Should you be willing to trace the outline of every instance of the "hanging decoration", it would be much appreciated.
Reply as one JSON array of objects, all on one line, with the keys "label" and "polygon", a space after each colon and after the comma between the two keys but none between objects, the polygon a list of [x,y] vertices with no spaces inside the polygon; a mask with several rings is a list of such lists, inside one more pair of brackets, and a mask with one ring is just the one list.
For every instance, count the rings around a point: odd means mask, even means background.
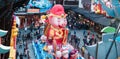
[{"label": "hanging decoration", "polygon": [[105,10],[108,15],[109,16],[114,17],[120,19],[120,10],[119,12],[120,9],[120,5],[119,7],[120,3],[119,5],[119,0],[112,0],[110,1],[112,2],[108,1],[105,3],[101,0],[99,0],[101,5],[103,6],[101,7]]},{"label": "hanging decoration", "polygon": [[16,40],[18,32],[18,28],[16,26],[16,16],[14,16],[12,28],[11,32],[10,45],[10,49],[9,58],[17,59],[16,58]]},{"label": "hanging decoration", "polygon": [[52,2],[51,4],[49,0],[30,0],[27,7],[30,8],[31,7],[35,7],[40,9],[40,12],[46,12],[48,10],[52,7]]},{"label": "hanging decoration", "polygon": [[94,12],[98,14],[101,14],[106,15],[106,13],[102,8],[102,6],[99,2],[99,1],[93,3]]}]

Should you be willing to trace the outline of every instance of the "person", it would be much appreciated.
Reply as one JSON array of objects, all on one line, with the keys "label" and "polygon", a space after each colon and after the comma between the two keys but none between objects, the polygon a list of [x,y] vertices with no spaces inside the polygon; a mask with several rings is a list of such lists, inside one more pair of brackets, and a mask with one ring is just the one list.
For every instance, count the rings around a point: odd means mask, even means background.
[{"label": "person", "polygon": [[79,38],[77,37],[75,37],[74,41],[75,39],[75,47],[76,49],[79,44]]},{"label": "person", "polygon": [[87,35],[90,35],[90,31],[89,29]]},{"label": "person", "polygon": [[18,51],[16,51],[16,59],[17,59],[19,55]]},{"label": "person", "polygon": [[23,58],[22,52],[19,56],[20,56],[20,59],[24,59]]},{"label": "person", "polygon": [[71,35],[71,31],[69,31],[68,36],[68,41],[70,41],[70,39],[69,39]]},{"label": "person", "polygon": [[91,36],[89,43],[91,45],[96,42],[93,41],[95,41],[94,34],[92,34],[92,38]]},{"label": "person", "polygon": [[87,36],[84,36],[83,40],[84,44],[85,45],[83,46],[88,45],[87,40]]},{"label": "person", "polygon": [[70,41],[72,45],[74,43],[75,45],[76,39],[75,41],[76,35],[71,35],[71,41]]},{"label": "person", "polygon": [[86,32],[87,31],[83,30],[83,36],[85,36]]},{"label": "person", "polygon": [[97,39],[95,37],[94,41],[95,45],[97,43]]},{"label": "person", "polygon": [[95,35],[93,34],[92,33],[92,38],[94,44],[95,39]]},{"label": "person", "polygon": [[29,59],[31,58],[29,52],[30,51],[27,52],[28,58]]},{"label": "person", "polygon": [[22,48],[22,39],[19,44],[19,48]]},{"label": "person", "polygon": [[87,36],[87,40],[88,46],[90,43],[89,44],[90,39],[90,32],[88,32]]},{"label": "person", "polygon": [[25,55],[23,56],[27,57],[28,52],[28,48],[25,48],[24,51]]},{"label": "person", "polygon": [[74,29],[74,35],[76,35],[76,31]]},{"label": "person", "polygon": [[92,45],[93,39],[91,37],[89,40],[89,45]]},{"label": "person", "polygon": [[77,41],[76,46],[76,48],[79,48],[80,41],[80,37],[78,37],[76,41]]},{"label": "person", "polygon": [[76,32],[74,29],[74,33],[73,38],[75,46],[76,46],[77,41]]},{"label": "person", "polygon": [[84,57],[85,51],[85,49],[83,45],[80,50],[82,56]]}]

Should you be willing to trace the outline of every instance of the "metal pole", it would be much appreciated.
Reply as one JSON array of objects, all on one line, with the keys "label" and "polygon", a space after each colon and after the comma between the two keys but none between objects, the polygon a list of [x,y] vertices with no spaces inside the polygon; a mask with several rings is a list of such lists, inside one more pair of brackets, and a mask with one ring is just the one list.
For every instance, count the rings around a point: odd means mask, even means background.
[{"label": "metal pole", "polygon": [[[115,40],[119,31],[120,27],[120,22],[117,29],[117,30],[114,35],[112,44],[111,44],[109,49],[106,55],[105,59],[108,59],[109,54],[111,51],[112,47],[115,42]],[[115,45],[116,47],[116,51],[117,49],[117,45]],[[117,55],[118,57],[118,52]]]},{"label": "metal pole", "polygon": [[97,40],[96,52],[96,54],[95,59],[98,59],[98,42]]}]

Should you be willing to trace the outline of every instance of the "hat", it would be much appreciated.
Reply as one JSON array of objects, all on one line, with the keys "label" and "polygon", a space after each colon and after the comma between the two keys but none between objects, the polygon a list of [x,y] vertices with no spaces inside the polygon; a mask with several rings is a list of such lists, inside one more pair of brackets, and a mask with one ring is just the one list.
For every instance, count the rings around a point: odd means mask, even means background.
[{"label": "hat", "polygon": [[58,4],[57,4],[55,5],[54,5],[50,11],[50,15],[58,17],[66,17],[66,15],[64,11],[64,7],[62,5]]}]

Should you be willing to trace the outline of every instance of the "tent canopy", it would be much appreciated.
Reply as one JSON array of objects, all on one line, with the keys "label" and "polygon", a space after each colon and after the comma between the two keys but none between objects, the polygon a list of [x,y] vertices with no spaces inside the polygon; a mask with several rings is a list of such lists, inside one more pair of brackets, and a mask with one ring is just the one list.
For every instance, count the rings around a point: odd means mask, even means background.
[{"label": "tent canopy", "polygon": [[71,9],[74,11],[81,14],[87,18],[89,18],[91,20],[104,26],[106,26],[110,25],[110,23],[111,19],[109,19],[103,16],[104,15],[99,15],[89,11],[79,8],[75,9]]},{"label": "tent canopy", "polygon": [[87,18],[88,18],[96,23],[100,24],[104,26],[106,26],[110,25],[111,21],[111,19],[107,18],[104,16],[99,14],[95,14],[95,13],[89,11],[82,8],[74,7],[66,6],[68,7],[65,6],[66,11],[67,10],[71,10],[77,13],[81,14]]}]

